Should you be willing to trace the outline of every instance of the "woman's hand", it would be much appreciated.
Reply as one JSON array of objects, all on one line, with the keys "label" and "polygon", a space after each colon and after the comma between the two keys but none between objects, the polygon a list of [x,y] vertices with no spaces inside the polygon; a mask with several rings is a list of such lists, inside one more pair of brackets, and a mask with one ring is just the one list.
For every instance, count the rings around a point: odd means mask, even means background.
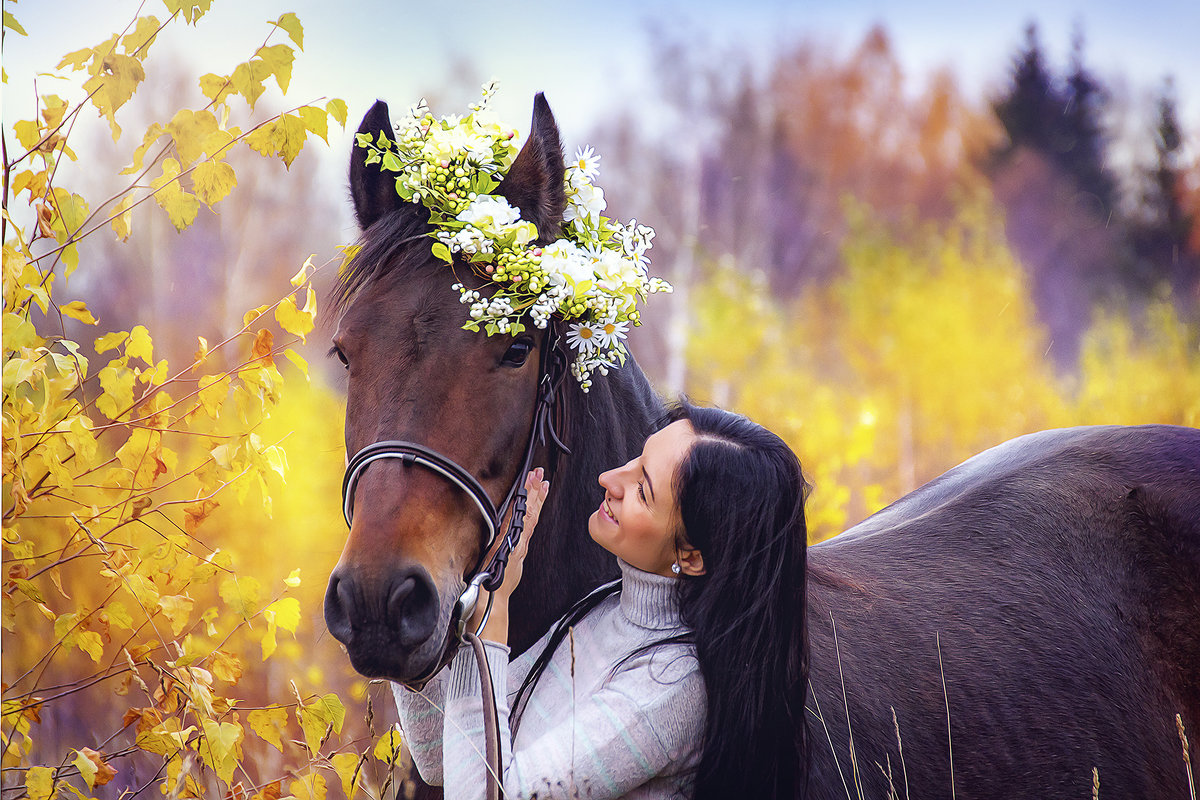
[{"label": "woman's hand", "polygon": [[[544,470],[539,467],[527,474],[525,485],[527,496],[523,535],[510,555],[502,584],[494,594],[491,612],[487,624],[480,633],[481,638],[507,644],[509,599],[519,584],[523,573],[523,566],[531,539],[539,519],[541,510],[549,490],[549,482],[543,479]],[[487,593],[483,592],[468,626],[472,631],[478,626],[487,607]],[[507,529],[506,523],[501,530]]]}]

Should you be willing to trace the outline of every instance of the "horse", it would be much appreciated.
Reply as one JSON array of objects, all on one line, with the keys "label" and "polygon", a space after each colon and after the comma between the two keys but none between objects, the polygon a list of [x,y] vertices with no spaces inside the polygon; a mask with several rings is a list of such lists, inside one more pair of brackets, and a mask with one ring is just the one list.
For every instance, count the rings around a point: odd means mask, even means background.
[{"label": "horse", "polygon": [[[809,746],[804,754],[805,797],[1082,797],[1098,777],[1106,797],[1185,798],[1189,788],[1176,720],[1195,733],[1200,725],[1200,431],[1180,426],[1077,428],[1026,435],[979,454],[835,538],[809,548],[807,619]],[[325,603],[326,624],[361,675],[419,685],[453,653],[459,598],[488,544],[478,502],[474,506],[461,481],[473,482],[494,501],[521,480],[526,446],[551,477],[551,490],[510,609],[513,654],[529,648],[578,598],[617,575],[615,561],[586,536],[586,518],[604,498],[596,475],[636,456],[664,409],[633,358],[583,391],[568,379],[554,395],[556,432],[567,448],[532,434],[543,366],[565,344],[536,329],[513,336],[487,336],[462,329],[468,315],[451,283],[484,289],[484,281],[465,266],[452,269],[432,255],[428,213],[398,197],[392,177],[369,164],[356,143],[349,164],[351,195],[362,238],[334,293],[339,320],[332,351],[349,370],[345,435],[348,455],[381,441],[409,441],[453,464],[460,480],[397,456],[357,468],[346,499],[355,509],[344,551],[329,580]],[[539,93],[528,139],[498,189],[548,243],[557,237],[563,214],[563,158],[558,129],[548,105]],[[365,115],[358,133],[392,132],[388,108],[381,100]]]}]

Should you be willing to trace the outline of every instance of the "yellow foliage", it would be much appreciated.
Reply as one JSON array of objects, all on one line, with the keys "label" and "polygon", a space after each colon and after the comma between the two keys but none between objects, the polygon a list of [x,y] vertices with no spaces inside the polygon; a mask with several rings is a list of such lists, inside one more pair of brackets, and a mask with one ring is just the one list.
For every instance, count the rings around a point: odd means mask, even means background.
[{"label": "yellow foliage", "polygon": [[[241,89],[233,77],[205,76],[200,84],[220,97],[214,108],[180,109],[135,136],[127,187],[98,206],[70,190],[58,168],[61,158],[75,159],[66,139],[94,107],[119,141],[121,109],[145,78],[144,58],[162,28],[176,20],[193,22],[208,9],[209,0],[167,0],[172,19],[141,18],[99,45],[69,54],[60,63],[91,95],[73,104],[51,94],[40,97],[38,118],[13,122],[9,139],[25,150],[6,155],[3,336],[4,698],[4,767],[31,798],[86,797],[116,774],[106,759],[115,753],[149,775],[161,770],[159,791],[174,797],[246,797],[233,775],[246,775],[264,800],[279,799],[285,771],[312,795],[324,795],[322,742],[339,749],[345,709],[324,684],[322,664],[310,659],[290,682],[288,665],[258,663],[257,652],[296,664],[304,653],[293,637],[313,638],[300,608],[320,606],[320,585],[304,586],[293,558],[306,544],[280,554],[277,538],[245,533],[266,526],[272,499],[282,499],[289,536],[300,542],[323,541],[336,525],[339,403],[327,390],[309,387],[306,361],[293,350],[313,328],[317,312],[311,259],[273,303],[254,310],[241,330],[226,330],[214,347],[201,337],[194,362],[173,371],[145,326],[98,332],[92,362],[62,320],[98,325],[84,301],[55,298],[79,262],[77,242],[94,234],[132,239],[134,208],[160,206],[181,231],[236,188],[237,177],[224,155],[248,139],[239,128],[226,126],[228,104]],[[289,166],[311,132],[326,138],[329,117],[344,125],[345,103],[331,100],[324,109],[305,106],[301,116],[268,120],[273,149]],[[235,75],[251,77],[244,99],[252,106],[265,77],[288,89],[294,57],[292,45],[268,43]],[[291,437],[304,446],[317,438],[325,458],[305,459],[291,486],[283,439],[316,420],[320,430]],[[38,737],[41,708],[50,703],[89,723],[86,731],[57,726],[52,736]],[[288,398],[288,380],[274,361],[280,351],[302,370],[298,396]],[[304,31],[290,12],[268,26],[299,47]],[[294,713],[306,735],[298,744],[286,729]],[[269,742],[284,759],[258,763]],[[247,742],[242,720],[246,713],[255,736]],[[317,573],[332,566],[305,559]],[[280,628],[291,635],[277,644]]]},{"label": "yellow foliage", "polygon": [[1168,300],[1150,308],[1140,332],[1125,318],[1101,314],[1085,338],[1078,376],[1059,376],[1047,357],[1048,339],[1038,322],[1022,270],[1008,250],[993,207],[980,203],[965,207],[950,226],[916,232],[909,242],[898,242],[870,223],[862,209],[851,208],[852,229],[844,252],[845,270],[828,284],[808,287],[794,303],[784,305],[770,295],[762,280],[741,272],[731,263],[719,264],[693,294],[696,332],[688,348],[689,395],[740,410],[782,435],[798,451],[814,489],[807,508],[811,540],[826,539],[977,452],[1025,432],[1079,424],[1165,422],[1195,426],[1200,418],[1200,333],[1177,319]]}]

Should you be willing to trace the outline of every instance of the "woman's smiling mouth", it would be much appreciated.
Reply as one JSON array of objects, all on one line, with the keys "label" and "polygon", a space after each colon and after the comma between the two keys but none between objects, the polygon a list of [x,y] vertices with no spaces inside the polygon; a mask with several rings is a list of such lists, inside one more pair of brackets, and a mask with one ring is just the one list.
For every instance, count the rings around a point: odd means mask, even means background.
[{"label": "woman's smiling mouth", "polygon": [[604,517],[614,524],[617,524],[617,520],[613,514],[609,505],[609,500],[606,496],[599,509]]}]

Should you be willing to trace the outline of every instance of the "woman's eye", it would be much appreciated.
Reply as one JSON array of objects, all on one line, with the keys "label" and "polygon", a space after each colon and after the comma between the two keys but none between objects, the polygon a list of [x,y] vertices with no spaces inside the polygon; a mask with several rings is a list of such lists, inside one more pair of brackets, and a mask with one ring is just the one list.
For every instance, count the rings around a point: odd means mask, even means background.
[{"label": "woman's eye", "polygon": [[514,367],[518,367],[524,364],[533,348],[533,344],[531,340],[522,338],[515,341],[509,346],[502,359],[501,363],[506,366]]},{"label": "woman's eye", "polygon": [[638,481],[637,485],[638,489],[638,494],[640,498],[643,503],[647,503],[644,487],[644,483],[642,481]]}]

